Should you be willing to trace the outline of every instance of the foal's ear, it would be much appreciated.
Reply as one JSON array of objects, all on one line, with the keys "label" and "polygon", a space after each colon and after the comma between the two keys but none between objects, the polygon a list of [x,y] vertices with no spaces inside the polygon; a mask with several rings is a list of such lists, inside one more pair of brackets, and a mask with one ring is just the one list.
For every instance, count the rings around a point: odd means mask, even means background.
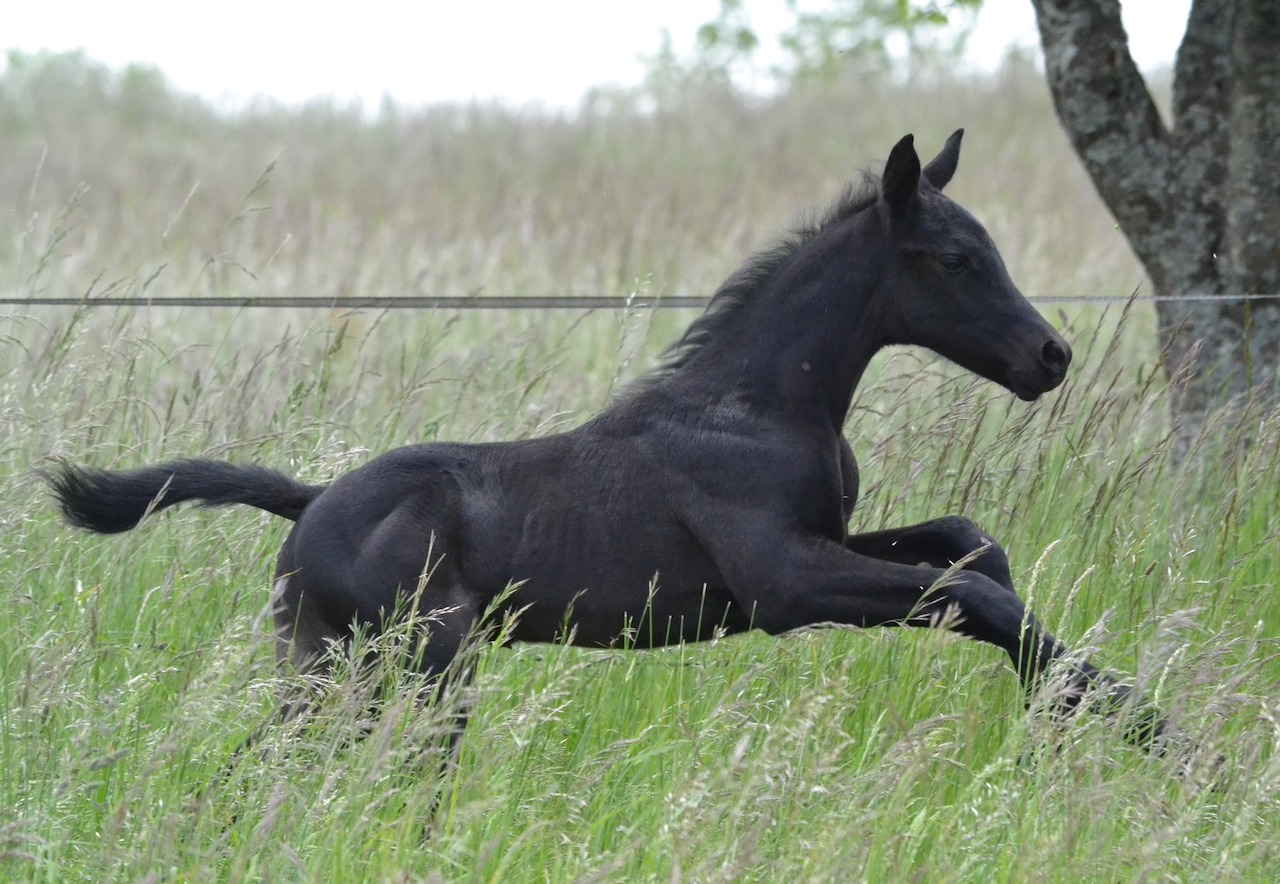
[{"label": "foal's ear", "polygon": [[957,167],[960,145],[964,131],[962,127],[951,135],[938,155],[926,165],[923,171],[924,177],[935,187],[940,190],[950,181]]},{"label": "foal's ear", "polygon": [[918,196],[921,165],[913,144],[913,135],[907,134],[893,148],[887,161],[882,178],[882,193],[893,217],[903,217],[908,213]]}]

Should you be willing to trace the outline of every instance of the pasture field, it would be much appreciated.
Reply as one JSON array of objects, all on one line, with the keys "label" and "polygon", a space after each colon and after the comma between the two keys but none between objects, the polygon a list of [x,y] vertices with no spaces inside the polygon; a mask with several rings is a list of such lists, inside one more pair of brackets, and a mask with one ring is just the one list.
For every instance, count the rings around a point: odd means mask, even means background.
[{"label": "pasture field", "polygon": [[[474,712],[455,773],[437,776],[436,716],[412,711],[412,686],[392,684],[386,712],[367,723],[361,686],[336,684],[310,729],[271,728],[255,752],[235,754],[239,742],[274,715],[279,682],[264,621],[272,561],[288,525],[252,510],[176,510],[118,537],[94,537],[63,527],[33,471],[52,458],[119,467],[196,454],[260,462],[321,482],[389,447],[413,441],[512,439],[574,426],[645,369],[695,314],[684,310],[395,312],[0,307],[0,880],[867,881],[1280,880],[1280,595],[1280,415],[1259,405],[1212,424],[1188,459],[1174,462],[1150,305],[1042,305],[1077,352],[1067,384],[1030,406],[917,350],[888,353],[873,364],[847,428],[864,473],[855,526],[867,529],[957,512],[972,516],[1006,546],[1024,597],[1059,637],[1134,680],[1207,747],[1188,774],[1123,742],[1114,723],[1088,714],[1060,723],[1029,710],[1001,652],[942,632],[815,630],[774,639],[759,634],[650,652],[535,646],[481,649]],[[322,105],[217,116],[144,75],[108,76],[84,61],[51,60],[0,76],[0,295],[105,295],[705,294],[806,207],[821,206],[864,167],[876,170],[904,131],[930,156],[956,126],[969,130],[952,194],[987,224],[1019,284],[1029,295],[1129,295],[1144,277],[1073,159],[1035,75],[1012,67],[992,79],[826,87],[754,104],[705,86],[679,97],[598,94],[575,117],[483,107],[360,113]]]}]

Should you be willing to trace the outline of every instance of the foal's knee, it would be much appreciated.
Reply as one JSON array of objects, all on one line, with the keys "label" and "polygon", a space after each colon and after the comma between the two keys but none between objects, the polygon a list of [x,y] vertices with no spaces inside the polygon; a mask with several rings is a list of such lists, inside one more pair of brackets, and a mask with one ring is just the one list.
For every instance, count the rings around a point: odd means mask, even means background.
[{"label": "foal's knee", "polygon": [[950,558],[952,563],[973,554],[978,554],[965,568],[987,576],[1006,589],[1014,591],[1008,557],[1002,547],[988,534],[969,518],[961,516],[948,516],[937,520],[934,524],[935,530],[947,537]]}]

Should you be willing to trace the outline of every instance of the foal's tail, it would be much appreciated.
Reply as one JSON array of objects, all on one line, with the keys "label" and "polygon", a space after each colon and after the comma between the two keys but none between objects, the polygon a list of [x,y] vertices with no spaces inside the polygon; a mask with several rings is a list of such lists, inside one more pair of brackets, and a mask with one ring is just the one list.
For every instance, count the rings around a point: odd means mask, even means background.
[{"label": "foal's tail", "polygon": [[40,475],[49,485],[67,521],[72,525],[101,533],[118,533],[134,528],[147,514],[190,500],[198,501],[204,506],[249,505],[293,521],[297,520],[307,505],[325,490],[325,486],[306,485],[275,471],[259,466],[242,467],[220,461],[191,459],[128,471],[105,471],[64,464],[52,472],[41,471]]}]

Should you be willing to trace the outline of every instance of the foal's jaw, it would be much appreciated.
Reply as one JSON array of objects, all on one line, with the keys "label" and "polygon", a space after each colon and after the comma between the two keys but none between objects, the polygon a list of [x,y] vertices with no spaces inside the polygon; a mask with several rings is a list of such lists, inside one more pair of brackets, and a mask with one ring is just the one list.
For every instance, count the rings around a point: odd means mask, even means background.
[{"label": "foal's jaw", "polygon": [[890,334],[884,338],[884,343],[906,343],[925,347],[963,368],[1010,391],[1020,400],[1029,402],[1058,387],[1065,379],[1072,357],[1070,345],[1034,309],[1030,303],[1024,301],[1022,315],[1004,313],[1001,319],[984,318],[978,325],[968,325],[963,315],[941,316],[916,325],[914,334]]}]

